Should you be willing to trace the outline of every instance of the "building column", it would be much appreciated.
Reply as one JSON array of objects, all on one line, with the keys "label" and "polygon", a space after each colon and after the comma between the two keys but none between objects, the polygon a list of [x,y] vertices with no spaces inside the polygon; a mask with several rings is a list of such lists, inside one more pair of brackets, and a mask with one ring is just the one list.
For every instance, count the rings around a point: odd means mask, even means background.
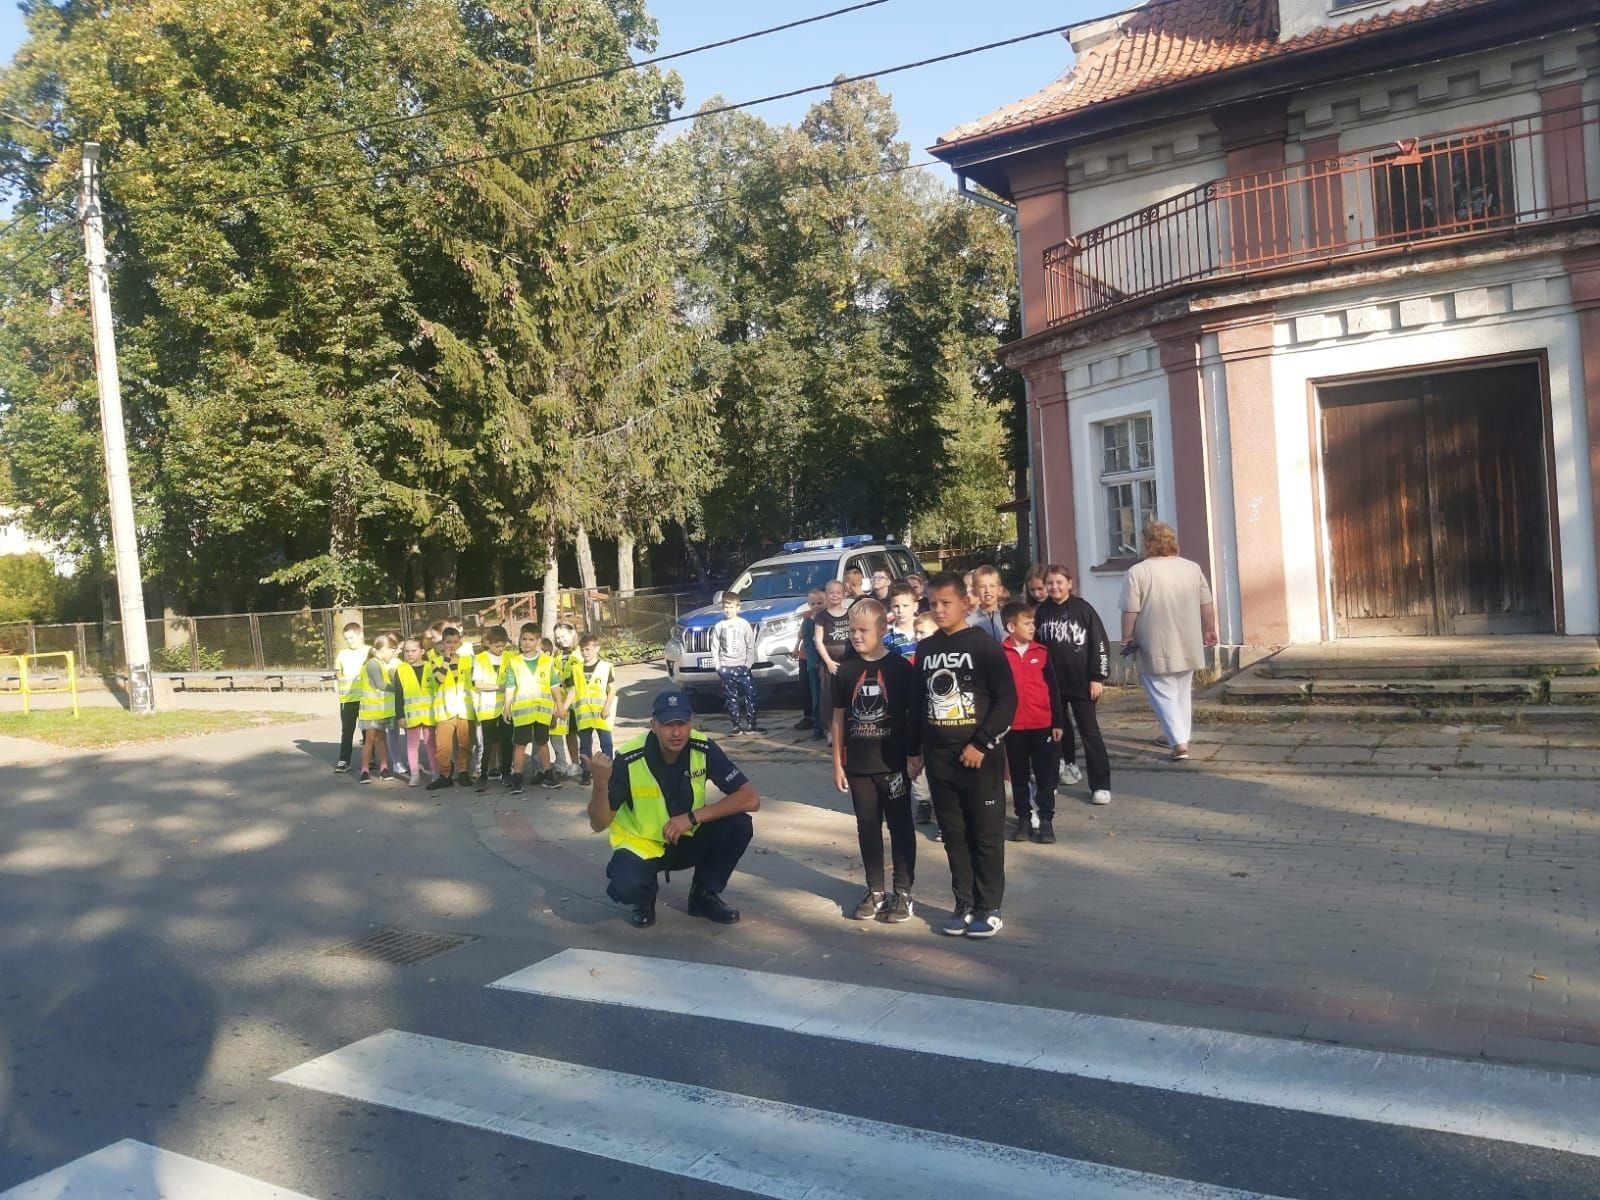
[{"label": "building column", "polygon": [[1281,495],[1272,372],[1273,314],[1257,313],[1214,328],[1225,370],[1242,629],[1241,643],[1253,646],[1287,645],[1290,633],[1281,509]]},{"label": "building column", "polygon": [[1591,535],[1594,546],[1596,572],[1600,574],[1600,248],[1591,247],[1564,255],[1564,263],[1569,275],[1573,306],[1578,320],[1583,377],[1591,502]]},{"label": "building column", "polygon": [[1075,578],[1082,578],[1076,543],[1075,503],[1067,397],[1064,376],[1056,356],[1020,366],[1030,385],[1029,433],[1034,445],[1035,496],[1039,543],[1044,561],[1069,566]]},{"label": "building column", "polygon": [[1208,436],[1203,383],[1200,372],[1200,326],[1190,323],[1183,323],[1155,330],[1161,365],[1167,375],[1172,464],[1175,495],[1162,505],[1178,535],[1182,555],[1198,563],[1216,591],[1212,542]]},{"label": "building column", "polygon": [[1023,298],[1024,336],[1044,330],[1048,323],[1048,282],[1044,269],[1044,252],[1066,240],[1071,234],[1064,153],[1027,159],[1011,170],[1008,178],[1018,214],[1019,250],[1019,282]]},{"label": "building column", "polygon": [[1287,137],[1287,101],[1279,97],[1231,106],[1218,112],[1215,120],[1226,155],[1226,178],[1218,183],[1219,194],[1226,199],[1227,237],[1223,250],[1226,264],[1242,267],[1261,267],[1274,265],[1290,248],[1290,226],[1287,196],[1281,184],[1285,176]]},{"label": "building column", "polygon": [[1578,216],[1586,211],[1589,198],[1583,102],[1584,85],[1581,81],[1544,89],[1540,94],[1548,213],[1553,218]]}]

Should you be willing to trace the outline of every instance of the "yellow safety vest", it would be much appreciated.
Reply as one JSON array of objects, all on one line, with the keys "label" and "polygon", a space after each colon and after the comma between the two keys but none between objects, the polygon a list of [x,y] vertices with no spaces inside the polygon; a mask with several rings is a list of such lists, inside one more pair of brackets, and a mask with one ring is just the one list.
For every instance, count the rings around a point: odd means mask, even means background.
[{"label": "yellow safety vest", "polygon": [[361,674],[360,702],[359,719],[363,721],[389,720],[395,718],[395,696],[389,685],[393,678],[394,670],[392,664],[386,664],[376,658],[368,660],[379,664],[382,684],[376,688],[369,683],[365,664]]},{"label": "yellow safety vest", "polygon": [[572,688],[571,683],[576,673],[582,671],[582,661],[580,652],[573,651],[563,655],[558,652],[557,661],[560,665],[560,675],[563,686],[567,692],[566,699],[568,706],[568,713],[552,724],[551,732],[552,736],[564,736],[569,732],[571,716]]},{"label": "yellow safety vest", "polygon": [[370,648],[364,644],[359,647],[352,649],[348,647],[339,651],[336,657],[336,684],[340,704],[359,700],[362,687],[361,675],[370,652]]},{"label": "yellow safety vest", "polygon": [[531,663],[524,655],[508,655],[508,679],[512,686],[510,708],[513,724],[519,728],[535,724],[550,725],[554,712],[554,700],[551,687],[553,667],[549,657],[541,654]]},{"label": "yellow safety vest", "polygon": [[[445,721],[468,718],[469,713],[467,697],[462,678],[462,661],[459,657],[455,668],[447,670],[444,680],[434,680],[432,694],[432,717],[435,725]],[[446,666],[442,655],[436,655],[432,665],[433,669],[442,669]]]},{"label": "yellow safety vest", "polygon": [[607,697],[613,678],[613,669],[610,663],[602,659],[597,661],[591,673],[580,660],[574,667],[569,711],[575,714],[577,729],[582,730],[610,731],[611,726],[604,716]]},{"label": "yellow safety vest", "polygon": [[[648,733],[631,739],[618,748],[618,762],[626,764],[629,778],[630,801],[614,813],[610,827],[610,841],[613,848],[626,850],[645,860],[663,857],[666,849],[661,832],[670,818],[662,788],[647,764],[644,752]],[[697,810],[705,806],[707,773],[706,734],[694,731],[684,751],[689,754],[689,772],[692,794],[692,809]],[[693,836],[699,827],[691,826],[685,836]]]},{"label": "yellow safety vest", "polygon": [[401,682],[404,699],[404,715],[407,728],[419,728],[434,725],[432,674],[430,666],[425,662],[416,667],[402,660],[396,667]]},{"label": "yellow safety vest", "polygon": [[[498,718],[501,712],[501,689],[504,683],[504,663],[511,653],[502,654],[502,665],[496,668],[486,650],[473,656],[470,682],[471,712],[480,723]],[[481,687],[479,677],[483,675],[492,676],[494,681],[490,688]]]}]

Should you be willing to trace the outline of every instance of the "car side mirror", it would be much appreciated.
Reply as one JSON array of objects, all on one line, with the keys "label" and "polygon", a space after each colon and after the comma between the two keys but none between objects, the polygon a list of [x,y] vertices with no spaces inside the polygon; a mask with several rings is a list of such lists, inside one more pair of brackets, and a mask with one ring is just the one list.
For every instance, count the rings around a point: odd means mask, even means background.
[{"label": "car side mirror", "polygon": [[720,605],[724,594],[724,590],[717,590],[714,594],[712,600],[713,605]]}]

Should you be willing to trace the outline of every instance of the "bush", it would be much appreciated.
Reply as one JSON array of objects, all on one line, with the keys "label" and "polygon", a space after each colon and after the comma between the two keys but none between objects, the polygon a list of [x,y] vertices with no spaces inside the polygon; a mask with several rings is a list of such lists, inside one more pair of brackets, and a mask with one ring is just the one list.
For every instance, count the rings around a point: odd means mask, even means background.
[{"label": "bush", "polygon": [[71,587],[70,581],[62,578],[51,561],[37,551],[18,554],[0,555],[0,623],[56,620]]},{"label": "bush", "polygon": [[665,646],[662,642],[642,638],[631,630],[617,629],[601,635],[601,656],[617,666],[629,665],[660,660],[664,658]]},{"label": "bush", "polygon": [[198,670],[217,671],[223,668],[224,656],[222,651],[208,649],[203,646],[192,648],[186,645],[156,647],[150,655],[153,671],[164,673],[189,671],[195,669],[194,663],[198,661]]}]

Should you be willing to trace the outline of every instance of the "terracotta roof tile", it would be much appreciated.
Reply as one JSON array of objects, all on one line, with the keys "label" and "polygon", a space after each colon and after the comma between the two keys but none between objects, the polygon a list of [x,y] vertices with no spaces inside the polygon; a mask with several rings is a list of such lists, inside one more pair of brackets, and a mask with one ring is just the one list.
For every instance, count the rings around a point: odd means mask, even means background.
[{"label": "terracotta roof tile", "polygon": [[1369,15],[1282,41],[1278,39],[1277,0],[1158,0],[1126,17],[1119,32],[1087,50],[1065,75],[1035,94],[949,132],[939,139],[940,145],[994,135],[1064,117],[1100,102],[1118,99],[1297,52],[1489,4],[1496,0],[1433,0],[1410,7]]}]

